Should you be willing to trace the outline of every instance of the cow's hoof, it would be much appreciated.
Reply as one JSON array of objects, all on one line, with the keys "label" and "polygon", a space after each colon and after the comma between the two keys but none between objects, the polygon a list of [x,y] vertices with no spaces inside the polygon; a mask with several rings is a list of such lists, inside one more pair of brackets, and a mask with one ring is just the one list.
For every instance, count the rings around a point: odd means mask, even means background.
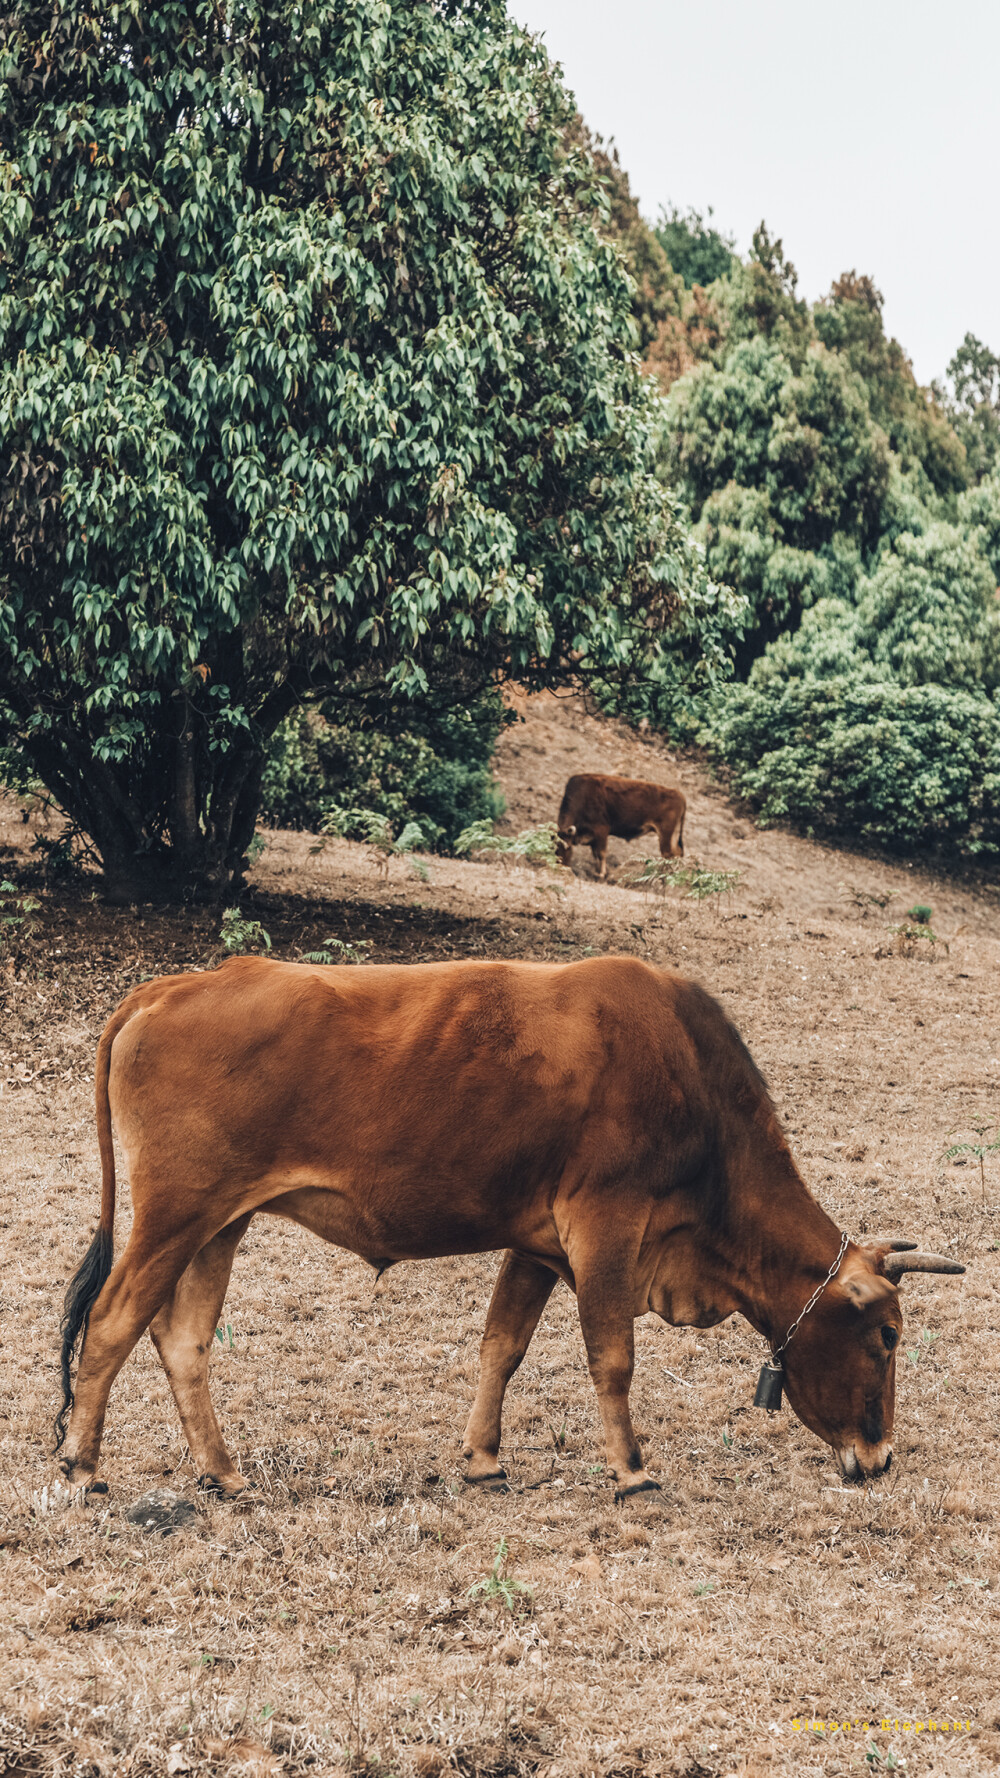
[{"label": "cow's hoof", "polygon": [[106,1495],[108,1492],[108,1485],[106,1481],[100,1480],[94,1480],[85,1486],[84,1492],[86,1496],[97,1495]]},{"label": "cow's hoof", "polygon": [[620,1484],[616,1487],[614,1495],[614,1502],[618,1504],[641,1494],[661,1491],[660,1485],[648,1476],[643,1479],[629,1484]]},{"label": "cow's hoof", "polygon": [[58,1465],[61,1479],[69,1489],[75,1492],[86,1492],[95,1488],[95,1469],[70,1458],[62,1458]]},{"label": "cow's hoof", "polygon": [[234,1471],[232,1475],[220,1477],[206,1473],[199,1476],[196,1484],[199,1490],[214,1495],[218,1500],[229,1501],[252,1497],[255,1491]]},{"label": "cow's hoof", "polygon": [[509,1491],[509,1485],[507,1474],[501,1467],[495,1471],[485,1474],[472,1474],[466,1473],[463,1477],[464,1483],[485,1492],[496,1493],[505,1493]]}]

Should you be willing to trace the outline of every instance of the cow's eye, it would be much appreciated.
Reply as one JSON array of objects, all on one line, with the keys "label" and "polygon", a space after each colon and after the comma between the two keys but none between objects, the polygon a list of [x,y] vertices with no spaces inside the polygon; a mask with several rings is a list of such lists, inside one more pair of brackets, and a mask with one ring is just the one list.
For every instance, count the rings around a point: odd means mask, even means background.
[{"label": "cow's eye", "polygon": [[881,1335],[883,1343],[887,1351],[892,1352],[895,1348],[898,1342],[900,1336],[898,1331],[892,1324],[886,1324],[881,1327]]}]

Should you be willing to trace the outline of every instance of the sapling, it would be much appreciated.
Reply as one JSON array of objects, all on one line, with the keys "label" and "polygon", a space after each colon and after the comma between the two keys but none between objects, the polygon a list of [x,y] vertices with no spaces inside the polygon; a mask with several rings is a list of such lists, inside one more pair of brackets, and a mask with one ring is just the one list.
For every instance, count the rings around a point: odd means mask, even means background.
[{"label": "sapling", "polygon": [[502,1536],[499,1541],[490,1574],[469,1588],[466,1596],[471,1599],[479,1597],[485,1600],[499,1600],[511,1613],[515,1611],[519,1596],[524,1596],[530,1603],[533,1593],[531,1586],[506,1574],[505,1570],[510,1553],[506,1538]]},{"label": "sapling", "polygon": [[[393,858],[410,854],[433,841],[433,835],[428,835],[416,820],[407,820],[397,837],[389,819],[381,813],[366,809],[332,805],[322,820],[320,836],[309,851],[314,854],[322,852],[330,838],[360,839],[368,845],[370,856],[382,880],[387,880]],[[429,881],[429,870],[424,862],[410,858],[411,871],[423,881]]]},{"label": "sapling", "polygon": [[271,937],[260,922],[246,917],[237,905],[225,909],[222,916],[220,936],[223,949],[231,955],[271,951]]},{"label": "sapling", "polygon": [[328,936],[318,949],[301,954],[301,961],[308,964],[331,965],[336,963],[357,964],[369,960],[367,955],[371,948],[371,940],[362,940],[355,942],[344,941],[334,936]]},{"label": "sapling", "polygon": [[882,911],[893,898],[893,892],[886,890],[867,890],[852,882],[839,884],[840,893],[860,919],[867,919],[875,910]]}]

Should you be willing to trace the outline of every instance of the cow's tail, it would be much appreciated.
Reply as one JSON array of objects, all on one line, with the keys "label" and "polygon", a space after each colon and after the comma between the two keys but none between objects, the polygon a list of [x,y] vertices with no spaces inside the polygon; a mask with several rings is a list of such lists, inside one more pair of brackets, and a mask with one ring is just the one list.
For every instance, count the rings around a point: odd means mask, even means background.
[{"label": "cow's tail", "polygon": [[114,1254],[114,1224],[116,1197],[116,1179],[109,1090],[111,1054],[114,1039],[134,1009],[119,1009],[102,1034],[97,1051],[95,1085],[97,1131],[102,1173],[101,1207],[97,1231],[80,1266],[67,1286],[60,1327],[61,1355],[62,1405],[55,1419],[55,1452],[64,1442],[68,1417],[73,1405],[72,1369],[74,1360],[85,1336],[90,1312],[112,1269]]},{"label": "cow's tail", "polygon": [[679,823],[677,837],[680,854],[683,855],[683,841],[684,819],[686,811],[686,804],[682,808]]}]

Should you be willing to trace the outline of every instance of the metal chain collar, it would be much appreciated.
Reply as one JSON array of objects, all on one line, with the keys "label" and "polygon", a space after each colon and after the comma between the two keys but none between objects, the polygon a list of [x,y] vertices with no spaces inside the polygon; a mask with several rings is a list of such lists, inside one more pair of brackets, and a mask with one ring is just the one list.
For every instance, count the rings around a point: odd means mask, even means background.
[{"label": "metal chain collar", "polygon": [[850,1238],[846,1232],[842,1234],[840,1249],[835,1260],[823,1281],[818,1285],[789,1329],[782,1344],[771,1352],[772,1363],[775,1364],[779,1356],[788,1346],[803,1319],[807,1316],[829,1283],[835,1276],[840,1266]]}]

